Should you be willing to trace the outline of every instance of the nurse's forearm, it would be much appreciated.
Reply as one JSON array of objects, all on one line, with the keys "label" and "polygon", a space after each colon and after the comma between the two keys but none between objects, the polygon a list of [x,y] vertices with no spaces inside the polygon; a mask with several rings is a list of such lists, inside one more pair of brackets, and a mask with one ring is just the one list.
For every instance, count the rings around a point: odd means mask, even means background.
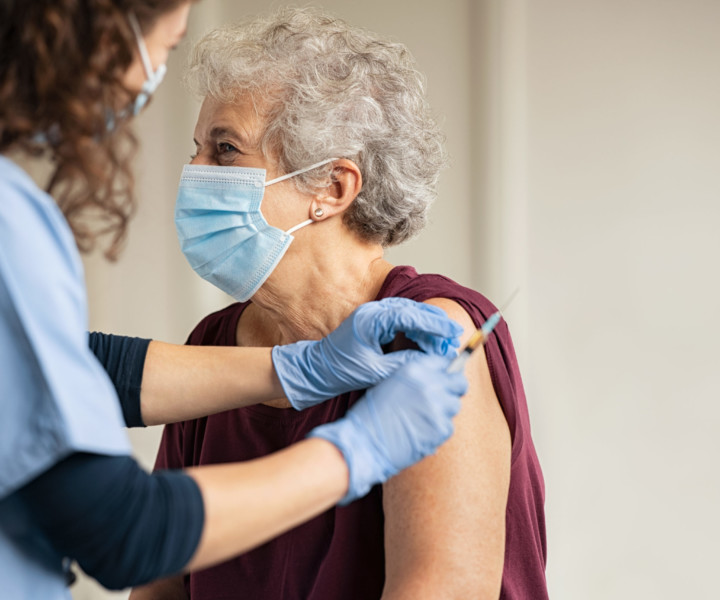
[{"label": "nurse's forearm", "polygon": [[140,397],[143,422],[147,425],[156,425],[192,419],[285,396],[276,374],[271,359],[271,348],[214,347],[208,346],[182,346],[152,341],[146,356]]},{"label": "nurse's forearm", "polygon": [[105,369],[115,386],[127,427],[162,424],[192,419],[284,396],[284,392],[276,375],[271,358],[271,348],[248,348],[175,345],[144,339],[94,332],[89,334],[89,347]]},{"label": "nurse's forearm", "polygon": [[194,570],[206,567],[247,551],[320,514],[335,504],[346,494],[348,486],[348,467],[340,451],[332,444],[322,439],[308,439],[268,456],[244,463],[206,466],[185,471],[197,482],[202,494],[205,510],[205,525],[197,551],[185,570]]}]

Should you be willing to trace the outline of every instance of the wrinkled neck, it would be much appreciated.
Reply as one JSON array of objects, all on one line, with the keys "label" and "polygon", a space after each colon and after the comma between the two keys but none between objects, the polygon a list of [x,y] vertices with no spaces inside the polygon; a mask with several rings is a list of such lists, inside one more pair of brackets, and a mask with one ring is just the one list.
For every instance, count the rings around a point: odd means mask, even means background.
[{"label": "wrinkled neck", "polygon": [[359,305],[375,299],[392,265],[385,260],[379,247],[370,247],[351,253],[327,252],[301,257],[286,257],[275,272],[255,295],[252,300],[258,309],[256,314],[265,324],[272,339],[265,340],[270,343],[290,343],[304,339],[319,339],[332,331]]}]

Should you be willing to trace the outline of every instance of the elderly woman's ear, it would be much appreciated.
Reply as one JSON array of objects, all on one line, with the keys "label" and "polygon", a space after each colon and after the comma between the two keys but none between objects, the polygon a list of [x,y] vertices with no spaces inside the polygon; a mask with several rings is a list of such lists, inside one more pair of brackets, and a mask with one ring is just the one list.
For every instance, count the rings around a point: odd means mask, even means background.
[{"label": "elderly woman's ear", "polygon": [[359,193],[362,187],[362,175],[359,168],[353,161],[346,159],[339,159],[333,162],[332,183],[318,193],[310,208],[310,218],[316,221],[320,221],[344,212],[351,204]]}]

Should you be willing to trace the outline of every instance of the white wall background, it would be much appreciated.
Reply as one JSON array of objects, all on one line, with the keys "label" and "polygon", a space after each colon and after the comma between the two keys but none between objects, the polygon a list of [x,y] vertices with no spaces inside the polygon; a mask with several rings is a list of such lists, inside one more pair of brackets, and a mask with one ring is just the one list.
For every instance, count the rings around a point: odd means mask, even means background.
[{"label": "white wall background", "polygon": [[[320,5],[352,22],[407,43],[427,77],[430,100],[443,119],[454,166],[444,175],[430,226],[418,239],[388,253],[391,261],[449,275],[498,301],[519,285],[522,293],[507,314],[516,342],[527,389],[535,439],[546,476],[550,591],[555,600],[717,598],[713,574],[718,558],[720,487],[716,463],[720,453],[720,352],[712,336],[720,329],[720,291],[714,266],[720,253],[720,78],[720,2],[713,0],[400,0],[320,0]],[[169,73],[153,104],[137,121],[142,148],[137,165],[141,206],[121,262],[110,267],[96,256],[87,261],[92,328],[181,343],[200,317],[228,303],[228,298],[197,278],[186,264],[175,239],[172,212],[179,173],[190,151],[197,104],[184,96],[178,81],[189,43],[212,26],[278,5],[258,0],[206,0],[192,9],[189,39],[172,58]],[[159,437],[159,429],[132,433],[139,459],[151,465]],[[85,580],[72,591],[76,600],[115,598]]]}]

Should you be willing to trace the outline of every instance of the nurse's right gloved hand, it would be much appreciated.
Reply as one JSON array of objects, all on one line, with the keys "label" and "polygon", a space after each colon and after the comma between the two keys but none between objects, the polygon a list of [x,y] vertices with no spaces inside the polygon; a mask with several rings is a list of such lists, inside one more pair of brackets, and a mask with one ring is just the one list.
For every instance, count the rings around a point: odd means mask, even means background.
[{"label": "nurse's right gloved hand", "polygon": [[287,398],[294,408],[300,410],[349,391],[364,389],[376,384],[389,376],[419,352],[411,349],[385,354],[381,346],[392,341],[397,334],[402,332],[426,353],[455,357],[462,328],[440,308],[404,298],[393,297],[361,305],[330,334],[319,341],[304,341],[282,346],[275,346],[272,350],[273,363]]},{"label": "nurse's right gloved hand", "polygon": [[372,486],[383,482],[436,450],[453,432],[452,419],[460,409],[460,397],[466,393],[468,384],[463,372],[449,373],[445,371],[451,359],[434,355],[418,355],[398,370],[394,375],[372,388],[340,420],[317,427],[309,433],[309,437],[318,437],[330,441],[342,452],[349,469],[349,490],[339,504],[347,504],[368,493]]}]

